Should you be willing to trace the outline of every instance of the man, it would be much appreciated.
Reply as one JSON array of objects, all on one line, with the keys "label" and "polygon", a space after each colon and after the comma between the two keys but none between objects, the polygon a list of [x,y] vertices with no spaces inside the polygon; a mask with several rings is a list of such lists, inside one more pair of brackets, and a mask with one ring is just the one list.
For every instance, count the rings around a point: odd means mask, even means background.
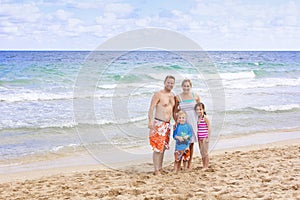
[{"label": "man", "polygon": [[[171,91],[173,89],[175,82],[175,78],[172,76],[167,76],[164,81],[164,89],[154,93],[151,102],[148,114],[148,128],[150,129],[149,136],[150,144],[152,148],[153,152],[153,156],[154,172],[155,175],[161,175],[164,153],[165,149],[169,148],[170,123],[171,118],[173,114],[173,108],[175,104],[174,95]],[[154,108],[155,110],[155,115],[153,120]]]}]

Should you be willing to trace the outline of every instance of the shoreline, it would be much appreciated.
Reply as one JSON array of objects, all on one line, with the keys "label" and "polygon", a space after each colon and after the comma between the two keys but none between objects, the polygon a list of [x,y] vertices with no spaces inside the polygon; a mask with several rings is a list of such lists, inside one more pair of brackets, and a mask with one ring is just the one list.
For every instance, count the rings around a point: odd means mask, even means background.
[{"label": "shoreline", "polygon": [[[136,159],[129,161],[117,161],[116,159],[111,164],[102,164],[87,152],[85,154],[80,156],[76,155],[71,157],[64,157],[56,159],[30,163],[22,165],[9,165],[1,167],[0,179],[0,183],[29,180],[43,177],[44,176],[54,175],[62,173],[67,174],[71,174],[77,172],[87,172],[91,170],[123,170],[129,168],[135,168],[135,171],[144,172],[152,172],[152,154],[143,155],[142,158]],[[221,138],[210,153],[211,156],[223,154],[228,152],[257,150],[261,148],[281,146],[287,145],[300,144],[300,133],[298,129],[293,131],[288,131],[289,135],[286,135],[287,132],[266,133],[259,133],[250,135],[246,135],[242,137]],[[170,165],[173,161],[173,143],[165,154],[164,167]],[[197,144],[194,148],[196,159],[200,156],[199,150]],[[265,138],[269,136],[269,140],[259,140],[252,142],[253,138]],[[141,166],[142,170],[137,167],[135,166]],[[270,138],[270,134],[272,134],[273,138]],[[283,134],[286,137],[282,137]]]}]

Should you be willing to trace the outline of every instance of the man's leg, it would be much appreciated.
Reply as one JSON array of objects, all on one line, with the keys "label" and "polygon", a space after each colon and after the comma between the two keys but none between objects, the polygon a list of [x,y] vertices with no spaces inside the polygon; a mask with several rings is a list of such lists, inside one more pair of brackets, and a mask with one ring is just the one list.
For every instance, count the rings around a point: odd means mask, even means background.
[{"label": "man's leg", "polygon": [[164,148],[163,152],[160,153],[159,158],[159,166],[158,164],[159,168],[159,171],[162,172],[163,161],[165,149]]},{"label": "man's leg", "polygon": [[161,155],[160,157],[161,153],[159,152],[155,152],[154,150],[153,155],[153,159],[154,171],[154,175],[159,175],[161,174],[159,170],[160,168],[160,159]]}]

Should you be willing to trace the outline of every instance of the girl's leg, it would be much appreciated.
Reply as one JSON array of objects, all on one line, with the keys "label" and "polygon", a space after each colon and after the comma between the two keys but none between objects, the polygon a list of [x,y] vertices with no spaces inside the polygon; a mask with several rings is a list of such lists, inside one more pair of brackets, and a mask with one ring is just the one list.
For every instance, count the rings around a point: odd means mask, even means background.
[{"label": "girl's leg", "polygon": [[208,154],[205,158],[205,168],[207,169],[209,165],[209,158]]},{"label": "girl's leg", "polygon": [[205,166],[205,157],[204,153],[203,144],[204,141],[199,139],[198,142],[200,153],[201,154],[203,169]]},{"label": "girl's leg", "polygon": [[190,153],[190,159],[188,160],[187,167],[189,170],[191,168],[193,153],[194,147],[194,143],[191,143],[189,147]]},{"label": "girl's leg", "polygon": [[204,152],[205,154],[204,159],[205,157],[204,162],[204,168],[207,169],[208,168],[209,160],[209,156],[208,151],[209,143],[207,137],[203,142]]}]

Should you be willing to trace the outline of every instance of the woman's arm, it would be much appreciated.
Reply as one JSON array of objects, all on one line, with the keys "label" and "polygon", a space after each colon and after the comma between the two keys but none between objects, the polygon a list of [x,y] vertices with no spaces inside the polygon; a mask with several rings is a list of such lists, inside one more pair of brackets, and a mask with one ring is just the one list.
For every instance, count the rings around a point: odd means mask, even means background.
[{"label": "woman's arm", "polygon": [[202,102],[201,101],[200,97],[196,92],[195,95],[195,101],[198,103]]}]

